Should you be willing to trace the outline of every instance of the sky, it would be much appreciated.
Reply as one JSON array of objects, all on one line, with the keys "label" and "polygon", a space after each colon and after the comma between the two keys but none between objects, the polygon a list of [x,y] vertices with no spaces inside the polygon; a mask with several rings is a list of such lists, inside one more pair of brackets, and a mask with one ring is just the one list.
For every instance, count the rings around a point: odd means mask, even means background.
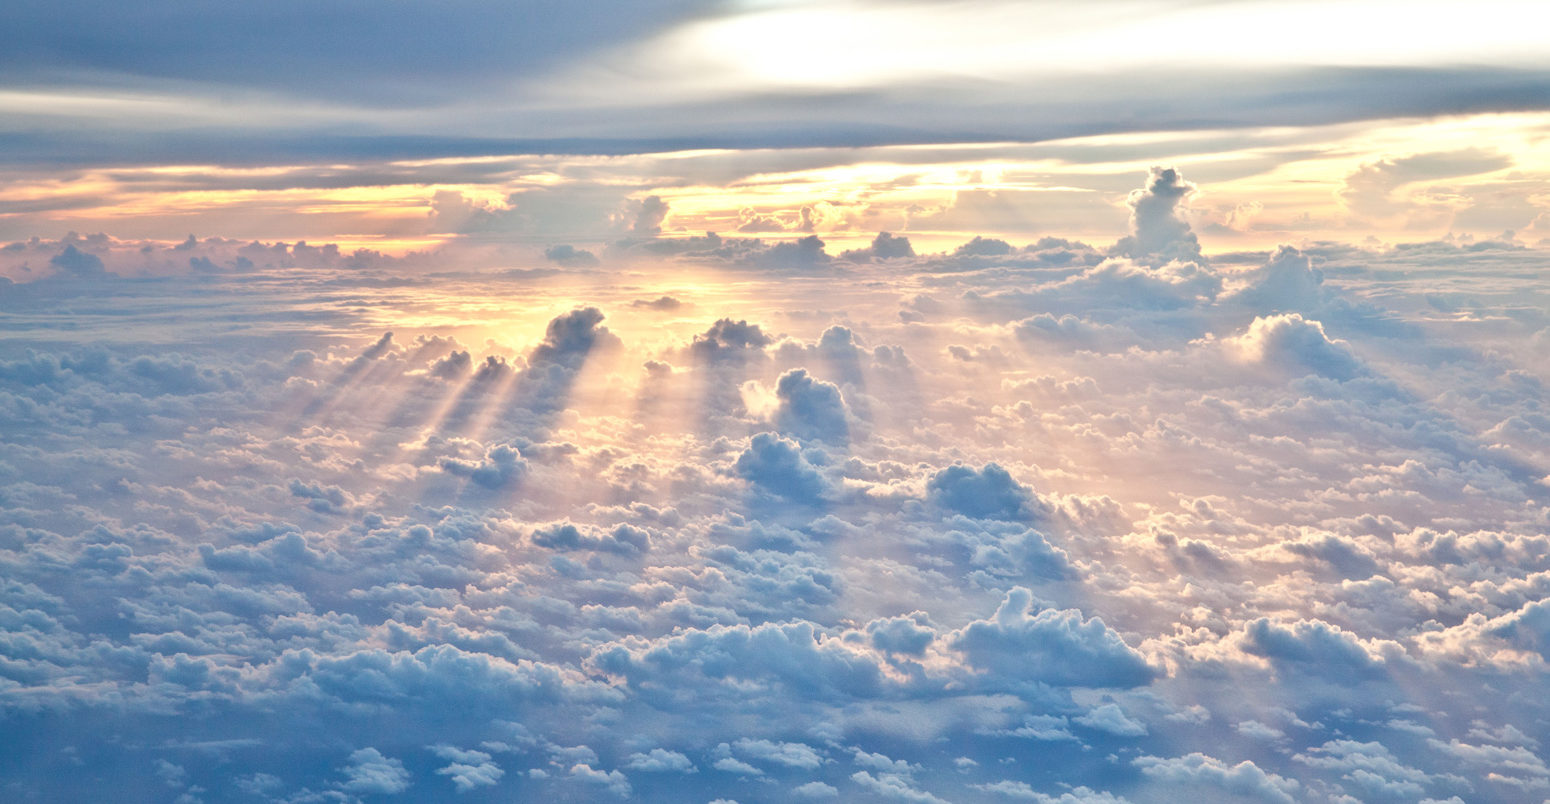
[{"label": "sky", "polygon": [[923,0],[552,2],[20,2],[0,29],[0,794],[6,801],[287,802],[467,801],[922,802],[1536,802],[1550,800],[1550,282],[1550,69],[1535,3]]}]

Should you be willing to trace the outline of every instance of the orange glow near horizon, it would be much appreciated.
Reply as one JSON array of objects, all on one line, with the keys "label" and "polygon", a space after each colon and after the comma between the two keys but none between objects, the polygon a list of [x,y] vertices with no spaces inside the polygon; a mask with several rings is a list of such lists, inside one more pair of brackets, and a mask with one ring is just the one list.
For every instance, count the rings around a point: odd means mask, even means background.
[{"label": "orange glow near horizon", "polygon": [[[372,166],[258,166],[169,165],[45,177],[21,175],[0,184],[0,199],[34,211],[0,214],[0,225],[109,234],[127,240],[178,242],[188,233],[273,242],[336,243],[343,251],[365,248],[396,256],[458,241],[542,245],[564,236],[579,247],[595,247],[631,234],[629,206],[655,195],[668,205],[660,236],[670,238],[706,233],[780,240],[818,234],[832,253],[865,245],[879,230],[907,235],[921,252],[947,251],[978,234],[1020,245],[1048,235],[1106,245],[1127,232],[1126,197],[1152,164],[1172,164],[1198,186],[1185,211],[1207,251],[1272,248],[1276,243],[1350,239],[1352,231],[1392,242],[1440,237],[1451,232],[1490,236],[1515,228],[1533,238],[1550,236],[1550,199],[1540,190],[1550,178],[1550,115],[1524,113],[1282,129],[1107,135],[1041,143],[878,147],[848,151],[703,150],[615,157],[482,157],[389,163],[395,171],[501,168],[484,183],[431,181],[351,186],[352,170],[368,178]],[[559,223],[537,230],[522,221],[534,214],[560,215]],[[1509,196],[1520,213],[1493,217],[1490,206]],[[300,185],[319,182],[344,186],[284,186],[291,177]]]}]

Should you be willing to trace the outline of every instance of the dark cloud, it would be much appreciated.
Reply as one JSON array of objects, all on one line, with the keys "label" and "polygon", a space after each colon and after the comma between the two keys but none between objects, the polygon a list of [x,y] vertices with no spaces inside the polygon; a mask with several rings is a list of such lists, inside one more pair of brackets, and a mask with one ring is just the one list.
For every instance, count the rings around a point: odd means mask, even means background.
[{"label": "dark cloud", "polygon": [[598,264],[598,258],[589,251],[565,244],[548,247],[544,252],[545,259],[567,267],[586,267]]},{"label": "dark cloud", "polygon": [[415,8],[376,9],[369,17],[345,0],[318,3],[284,2],[261,11],[174,1],[139,14],[83,2],[26,5],[0,39],[2,69],[29,85],[89,76],[105,84],[121,84],[126,80],[213,85],[225,88],[394,106],[446,98],[454,85],[496,87],[504,77],[525,74],[642,36],[710,11],[710,3],[666,0],[613,8],[606,14],[583,13],[563,3],[533,0],[512,5],[473,0],[460,0],[435,10]]}]

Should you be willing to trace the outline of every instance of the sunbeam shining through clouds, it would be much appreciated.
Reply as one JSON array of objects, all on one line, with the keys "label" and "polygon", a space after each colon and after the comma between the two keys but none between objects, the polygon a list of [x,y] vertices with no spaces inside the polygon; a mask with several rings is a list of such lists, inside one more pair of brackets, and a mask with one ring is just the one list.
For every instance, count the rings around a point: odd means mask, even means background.
[{"label": "sunbeam shining through clouds", "polygon": [[0,800],[54,802],[660,801],[665,802],[1542,802],[1550,792],[1550,67],[1532,3],[1122,3],[667,0],[631,4],[274,2],[260,7],[161,0],[141,5],[24,1],[0,37]]}]

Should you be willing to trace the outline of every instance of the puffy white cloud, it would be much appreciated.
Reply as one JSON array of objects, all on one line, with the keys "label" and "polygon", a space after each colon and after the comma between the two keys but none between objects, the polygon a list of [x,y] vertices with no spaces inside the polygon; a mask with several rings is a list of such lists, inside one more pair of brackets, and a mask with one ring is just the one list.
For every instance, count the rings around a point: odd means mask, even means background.
[{"label": "puffy white cloud", "polygon": [[1029,589],[1018,587],[1009,591],[991,619],[973,621],[951,635],[949,645],[965,654],[970,665],[994,674],[988,684],[1016,687],[1021,683],[1038,682],[1059,686],[1100,687],[1132,687],[1146,684],[1157,674],[1144,658],[1099,619],[1085,619],[1075,610],[1034,609],[1034,599]]},{"label": "puffy white cloud", "polygon": [[772,763],[788,767],[811,770],[820,767],[825,759],[813,748],[805,744],[756,739],[742,738],[733,743],[732,748],[742,757],[766,763]]},{"label": "puffy white cloud", "polygon": [[625,769],[650,772],[674,772],[695,773],[697,769],[691,760],[682,753],[662,748],[654,748],[646,753],[637,752],[629,756]]},{"label": "puffy white cloud", "polygon": [[1371,644],[1340,628],[1319,620],[1285,623],[1259,618],[1245,625],[1242,637],[1243,651],[1265,658],[1278,665],[1301,672],[1320,675],[1329,674],[1337,678],[1369,678],[1382,674],[1390,658],[1405,656],[1398,643]]},{"label": "puffy white cloud", "polygon": [[497,785],[504,775],[504,770],[494,763],[490,754],[480,751],[458,749],[452,746],[438,745],[431,748],[433,753],[450,764],[436,770],[436,774],[447,776],[453,783],[458,792],[466,792],[481,787]]},{"label": "puffy white cloud", "polygon": [[927,484],[927,499],[948,510],[973,518],[1011,520],[1029,520],[1038,518],[1045,508],[1029,488],[1019,483],[1001,466],[991,463],[977,470],[967,466],[956,465],[940,470],[931,477]]},{"label": "puffy white cloud", "polygon": [[627,798],[631,796],[633,789],[627,777],[618,770],[605,771],[593,768],[587,764],[580,763],[571,767],[569,771],[569,777],[576,782],[590,787],[604,790],[620,798]]},{"label": "puffy white cloud", "polygon": [[1094,729],[1123,737],[1137,737],[1144,736],[1149,732],[1144,724],[1127,716],[1120,707],[1112,703],[1105,703],[1086,713],[1073,719],[1072,722]]},{"label": "puffy white cloud", "polygon": [[839,796],[838,788],[820,781],[811,781],[798,786],[791,790],[792,795],[806,799],[822,800],[835,798]]},{"label": "puffy white cloud", "polygon": [[411,777],[400,760],[385,756],[375,748],[367,747],[350,753],[348,764],[341,769],[346,778],[340,788],[351,793],[383,795],[394,795],[405,791],[411,786]]},{"label": "puffy white cloud", "polygon": [[1350,740],[1332,740],[1305,753],[1296,755],[1295,760],[1311,766],[1341,772],[1343,778],[1358,792],[1367,797],[1388,798],[1418,798],[1426,792],[1431,778],[1426,772],[1400,764],[1389,750],[1379,743],[1362,743]]},{"label": "puffy white cloud", "polygon": [[886,800],[913,802],[921,804],[939,804],[945,800],[926,791],[914,787],[909,779],[893,774],[885,774],[874,775],[867,771],[858,771],[850,777],[852,782],[862,789]]},{"label": "puffy white cloud", "polygon": [[1312,373],[1338,380],[1352,379],[1363,372],[1362,364],[1345,343],[1329,339],[1321,322],[1304,319],[1298,312],[1256,318],[1244,333],[1223,341],[1233,352],[1245,360],[1292,372]]},{"label": "puffy white cloud", "polygon": [[1145,188],[1130,192],[1127,202],[1131,209],[1131,234],[1117,242],[1112,249],[1113,253],[1159,264],[1174,260],[1199,262],[1203,259],[1199,242],[1180,212],[1181,205],[1196,187],[1184,179],[1176,168],[1152,166]]},{"label": "puffy white cloud", "polygon": [[1212,788],[1247,799],[1291,804],[1297,800],[1294,796],[1302,788],[1298,782],[1265,771],[1253,762],[1247,760],[1231,765],[1219,759],[1197,752],[1173,758],[1146,756],[1137,757],[1132,763],[1145,775],[1156,780],[1172,784]]}]

